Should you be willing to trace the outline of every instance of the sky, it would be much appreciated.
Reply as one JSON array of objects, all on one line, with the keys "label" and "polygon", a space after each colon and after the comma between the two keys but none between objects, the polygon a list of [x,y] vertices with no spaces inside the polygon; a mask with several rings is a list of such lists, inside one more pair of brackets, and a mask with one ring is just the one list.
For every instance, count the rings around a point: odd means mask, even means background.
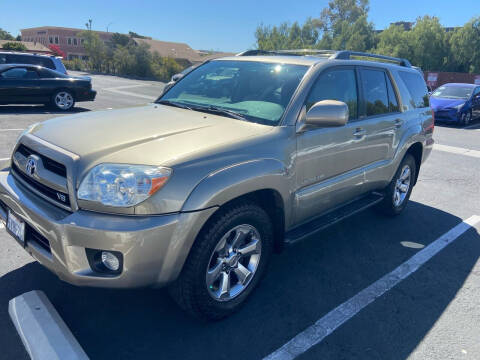
[{"label": "sky", "polygon": [[[255,47],[254,31],[259,24],[276,25],[285,21],[302,23],[309,17],[318,17],[322,9],[327,6],[329,0],[167,0],[82,0],[78,1],[50,0],[46,1],[30,0],[17,1],[7,0],[0,0],[0,27],[15,35],[20,34],[20,29],[47,25],[80,28],[84,28],[88,19],[93,19],[93,29],[114,32],[127,33],[131,31],[160,40],[186,43],[195,49],[237,52]],[[374,23],[376,29],[384,29],[393,21],[414,21],[418,16],[429,15],[438,17],[444,26],[461,26],[475,16],[480,16],[480,0],[370,0],[369,20]]]}]

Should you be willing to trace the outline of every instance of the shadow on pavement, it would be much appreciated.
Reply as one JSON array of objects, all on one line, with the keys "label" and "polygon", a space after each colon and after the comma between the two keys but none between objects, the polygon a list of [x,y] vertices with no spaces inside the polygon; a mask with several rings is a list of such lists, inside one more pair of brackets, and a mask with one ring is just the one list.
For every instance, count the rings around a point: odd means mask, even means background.
[{"label": "shadow on pavement", "polygon": [[76,106],[70,110],[66,111],[57,110],[51,107],[42,105],[0,105],[0,115],[33,114],[72,114],[81,112],[90,111],[90,109],[85,108]]},{"label": "shadow on pavement", "polygon": [[[427,245],[459,223],[461,219],[448,213],[412,201],[404,213],[396,218],[385,218],[370,211],[357,215],[306,240],[273,257],[268,274],[246,305],[237,313],[221,322],[207,324],[191,319],[178,309],[164,290],[114,290],[73,287],[62,282],[37,263],[31,263],[0,278],[0,322],[9,324],[0,328],[0,347],[6,359],[17,359],[25,356],[19,342],[17,335],[8,317],[7,304],[9,299],[30,290],[39,289],[44,291],[91,358],[140,359],[154,358],[177,359],[259,359],[267,355],[328,312],[414,255],[420,249],[402,246],[402,241]],[[446,277],[440,265],[434,273],[426,264],[413,275],[424,275],[430,280],[426,283],[407,279],[418,301],[408,293],[408,306],[399,316],[403,319],[402,325],[385,321],[392,314],[380,313],[363,319],[356,328],[345,332],[344,328],[372,307],[371,305],[335,332],[331,337],[342,331],[338,347],[357,347],[364,350],[357,358],[370,358],[361,340],[377,336],[383,328],[406,336],[389,336],[389,342],[377,349],[380,359],[404,359],[410,354],[442,314],[462,285],[480,255],[480,237],[474,229],[467,234],[475,241],[469,241],[461,254],[453,254],[455,242],[441,252],[443,262],[450,263],[461,257],[461,270],[447,274],[448,281],[437,281]],[[320,345],[328,348],[320,355],[312,358],[340,358],[337,352],[329,352],[329,337]],[[426,306],[431,301],[435,306]]]}]

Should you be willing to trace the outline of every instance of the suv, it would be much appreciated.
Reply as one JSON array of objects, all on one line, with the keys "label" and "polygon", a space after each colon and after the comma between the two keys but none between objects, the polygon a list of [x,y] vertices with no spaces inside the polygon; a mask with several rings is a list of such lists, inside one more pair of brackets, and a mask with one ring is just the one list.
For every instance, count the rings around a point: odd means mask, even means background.
[{"label": "suv", "polygon": [[250,51],[241,55],[209,61],[193,70],[167,89],[155,103],[128,109],[88,113],[53,119],[31,127],[21,135],[14,149],[10,169],[0,173],[0,212],[7,229],[32,256],[64,280],[75,285],[119,288],[169,286],[170,292],[181,307],[199,318],[213,320],[227,316],[243,303],[260,281],[272,253],[354,213],[372,206],[389,215],[396,215],[404,210],[423,163],[432,150],[434,121],[428,104],[427,87],[420,73],[405,60],[345,51],[318,51],[311,53]]},{"label": "suv", "polygon": [[67,74],[66,68],[62,62],[62,58],[60,57],[51,56],[35,54],[22,53],[10,52],[0,52],[0,64],[22,64],[37,65],[65,74]]}]

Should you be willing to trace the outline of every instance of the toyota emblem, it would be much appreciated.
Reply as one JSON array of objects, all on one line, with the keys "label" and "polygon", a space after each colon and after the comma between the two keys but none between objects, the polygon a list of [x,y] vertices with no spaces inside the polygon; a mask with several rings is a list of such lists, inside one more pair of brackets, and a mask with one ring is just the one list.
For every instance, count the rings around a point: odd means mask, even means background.
[{"label": "toyota emblem", "polygon": [[27,159],[26,166],[26,171],[29,176],[33,176],[35,174],[37,166],[37,161],[33,156],[29,156]]}]

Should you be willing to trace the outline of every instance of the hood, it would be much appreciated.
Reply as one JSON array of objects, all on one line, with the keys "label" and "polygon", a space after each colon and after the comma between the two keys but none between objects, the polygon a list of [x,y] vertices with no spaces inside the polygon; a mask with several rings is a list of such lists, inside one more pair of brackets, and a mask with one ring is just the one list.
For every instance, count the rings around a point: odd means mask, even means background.
[{"label": "hood", "polygon": [[261,135],[271,131],[272,127],[205,113],[156,104],[151,104],[143,106],[116,110],[109,110],[85,113],[51,119],[35,126],[31,134],[80,156],[82,162],[93,163],[107,162],[171,166],[196,153],[214,150],[219,147],[227,146],[252,137]]},{"label": "hood", "polygon": [[435,111],[440,110],[457,107],[456,106],[465,104],[468,100],[462,99],[443,98],[439,97],[432,97],[434,96],[430,97],[430,104],[431,108]]}]

